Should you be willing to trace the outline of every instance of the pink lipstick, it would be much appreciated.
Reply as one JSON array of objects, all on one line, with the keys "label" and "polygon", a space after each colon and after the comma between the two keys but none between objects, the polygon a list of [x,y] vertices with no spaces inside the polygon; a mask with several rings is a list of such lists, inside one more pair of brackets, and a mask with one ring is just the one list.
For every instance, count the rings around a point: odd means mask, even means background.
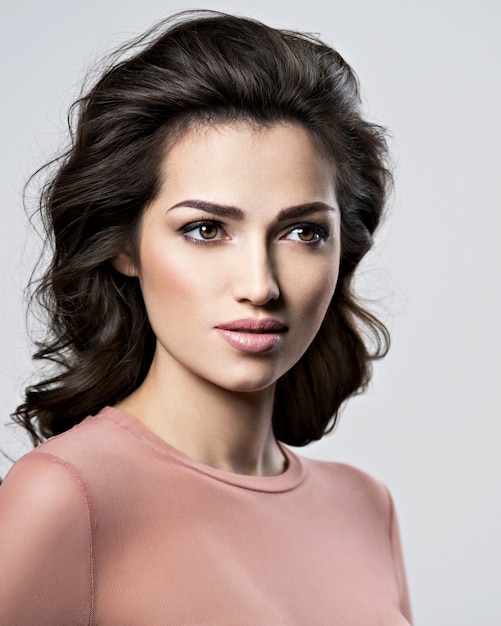
[{"label": "pink lipstick", "polygon": [[266,352],[282,342],[284,334],[288,331],[287,327],[280,321],[272,318],[268,318],[260,320],[252,318],[243,318],[218,325],[215,329],[223,339],[233,347],[243,352],[254,353]]}]

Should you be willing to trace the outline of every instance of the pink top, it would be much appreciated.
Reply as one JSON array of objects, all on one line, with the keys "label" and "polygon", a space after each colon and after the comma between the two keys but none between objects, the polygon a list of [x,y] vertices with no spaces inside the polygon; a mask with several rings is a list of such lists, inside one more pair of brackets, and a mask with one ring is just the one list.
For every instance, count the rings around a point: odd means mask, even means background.
[{"label": "pink top", "polygon": [[0,488],[0,622],[2,626],[139,625],[280,626],[403,626],[411,623],[409,601],[394,509],[386,488],[365,474],[347,465],[302,459],[283,446],[288,465],[284,474],[271,477],[254,477],[227,473],[194,461],[159,439],[132,416],[113,408],[107,408],[60,436],[54,437],[17,461]]}]

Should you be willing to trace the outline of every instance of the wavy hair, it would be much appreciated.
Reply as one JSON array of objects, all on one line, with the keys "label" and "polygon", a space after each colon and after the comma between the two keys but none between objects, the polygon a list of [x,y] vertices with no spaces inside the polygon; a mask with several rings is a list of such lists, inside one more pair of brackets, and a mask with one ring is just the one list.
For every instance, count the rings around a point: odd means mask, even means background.
[{"label": "wavy hair", "polygon": [[353,292],[354,271],[372,244],[372,236],[381,218],[391,177],[387,165],[387,147],[384,130],[362,118],[358,81],[352,69],[335,50],[313,36],[269,27],[255,20],[207,11],[177,13],[117,52],[93,87],[73,105],[70,148],[55,162],[56,167],[41,191],[39,207],[52,252],[51,263],[34,287],[33,298],[42,306],[48,320],[46,338],[38,343],[34,359],[53,363],[51,375],[26,389],[24,401],[13,414],[13,419],[27,429],[35,445],[53,435],[61,433],[104,406],[119,402],[137,388],[146,376],[156,347],[137,279],[125,277],[114,269],[111,260],[128,247],[137,256],[137,240],[142,213],[159,191],[162,159],[168,146],[193,124],[245,121],[262,126],[282,122],[302,125],[335,165],[332,173],[341,214],[341,259],[339,281],[320,330],[301,360],[277,382],[273,421],[276,438],[291,445],[303,445],[322,436],[333,427],[343,401],[366,387],[371,375],[371,361],[386,354],[390,338],[384,325],[358,303]]}]

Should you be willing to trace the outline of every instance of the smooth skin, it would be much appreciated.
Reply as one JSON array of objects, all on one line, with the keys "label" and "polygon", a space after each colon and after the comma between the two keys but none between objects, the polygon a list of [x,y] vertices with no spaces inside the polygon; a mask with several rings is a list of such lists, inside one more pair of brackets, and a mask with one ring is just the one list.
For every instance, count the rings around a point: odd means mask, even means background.
[{"label": "smooth skin", "polygon": [[[258,127],[245,123],[200,126],[190,129],[169,148],[162,165],[163,185],[155,200],[145,209],[140,230],[138,266],[126,250],[113,261],[118,271],[139,279],[150,323],[158,341],[150,370],[142,386],[117,406],[136,417],[160,438],[196,460],[222,470],[252,475],[275,475],[284,471],[284,458],[274,438],[271,423],[275,382],[299,360],[317,333],[335,289],[339,268],[340,246],[340,217],[335,195],[332,163],[321,153],[306,130],[300,126],[287,124]],[[267,344],[268,330],[253,338],[248,330],[220,331],[222,327],[242,319],[253,322],[267,319],[283,326]]]}]

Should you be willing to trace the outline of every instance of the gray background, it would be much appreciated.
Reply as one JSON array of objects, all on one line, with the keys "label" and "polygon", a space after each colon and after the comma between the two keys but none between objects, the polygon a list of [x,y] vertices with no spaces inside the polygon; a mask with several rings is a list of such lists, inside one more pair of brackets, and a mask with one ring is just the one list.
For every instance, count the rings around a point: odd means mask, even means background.
[{"label": "gray background", "polygon": [[[272,25],[319,33],[345,56],[359,74],[369,117],[391,128],[396,170],[396,187],[389,218],[361,275],[360,288],[365,297],[374,298],[393,333],[393,347],[387,359],[377,365],[369,393],[350,402],[335,433],[304,451],[307,455],[352,463],[383,480],[391,489],[398,507],[416,623],[428,626],[493,626],[501,624],[500,574],[501,548],[498,534],[501,527],[499,391],[500,311],[499,176],[500,113],[499,60],[500,5],[492,0],[463,1],[341,0],[299,2],[295,0],[197,3],[196,7],[226,10],[262,19]],[[128,1],[11,0],[1,4],[2,91],[0,193],[1,198],[0,265],[2,328],[0,339],[0,447],[15,458],[28,448],[23,434],[2,424],[20,399],[20,390],[30,378],[30,345],[25,328],[23,290],[41,243],[29,232],[21,203],[21,188],[29,173],[52,155],[60,144],[66,111],[87,68],[103,54],[168,13],[195,5],[156,0]],[[4,474],[11,463],[0,460],[0,474]]]}]

